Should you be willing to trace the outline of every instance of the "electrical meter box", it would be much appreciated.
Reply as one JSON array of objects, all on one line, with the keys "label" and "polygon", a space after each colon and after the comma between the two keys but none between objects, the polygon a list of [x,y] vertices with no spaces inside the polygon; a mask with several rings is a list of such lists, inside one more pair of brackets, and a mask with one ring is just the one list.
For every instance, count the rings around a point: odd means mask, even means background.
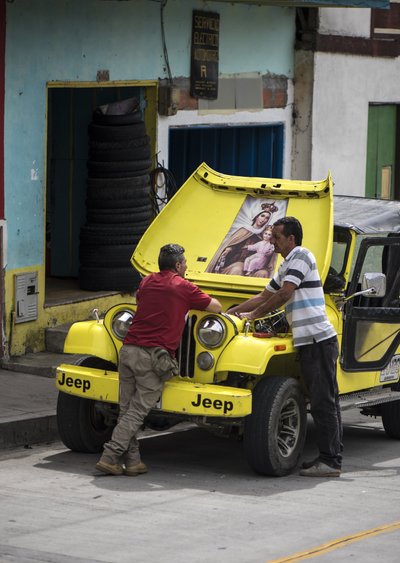
[{"label": "electrical meter box", "polygon": [[16,308],[15,323],[20,323],[35,320],[38,318],[38,272],[31,272],[29,273],[19,274],[15,276],[15,298]]}]

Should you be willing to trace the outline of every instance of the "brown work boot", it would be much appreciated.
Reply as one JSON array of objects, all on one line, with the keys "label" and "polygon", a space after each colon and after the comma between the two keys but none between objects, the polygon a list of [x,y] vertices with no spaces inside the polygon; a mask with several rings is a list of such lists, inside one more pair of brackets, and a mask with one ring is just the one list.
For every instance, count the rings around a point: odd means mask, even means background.
[{"label": "brown work boot", "polygon": [[122,465],[118,463],[113,463],[107,458],[102,457],[95,466],[97,470],[109,475],[122,475],[124,472]]},{"label": "brown work boot", "polygon": [[317,461],[314,465],[306,469],[302,469],[300,472],[300,476],[317,477],[340,477],[341,473],[341,469],[332,467],[327,465],[321,461]]},{"label": "brown work boot", "polygon": [[147,470],[147,466],[142,462],[140,462],[134,465],[126,465],[124,471],[125,475],[130,476],[135,476],[146,473],[148,469]]}]

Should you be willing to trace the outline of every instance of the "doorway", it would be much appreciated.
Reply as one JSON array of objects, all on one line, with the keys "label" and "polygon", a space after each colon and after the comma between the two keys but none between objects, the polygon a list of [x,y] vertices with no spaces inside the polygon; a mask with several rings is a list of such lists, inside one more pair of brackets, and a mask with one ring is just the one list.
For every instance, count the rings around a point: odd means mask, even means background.
[{"label": "doorway", "polygon": [[396,140],[397,132],[399,128],[400,117],[400,113],[397,105],[369,105],[368,122],[367,158],[366,171],[366,189],[365,193],[366,197],[392,200],[398,198],[400,194],[396,192],[395,188],[396,184],[395,177],[398,173],[400,162],[400,147]]},{"label": "doorway", "polygon": [[80,230],[86,221],[86,200],[88,169],[88,127],[92,120],[93,111],[99,106],[135,97],[139,101],[143,114],[153,153],[155,153],[155,120],[157,85],[153,82],[136,82],[134,83],[79,84],[53,83],[48,85],[48,97],[46,193],[46,213],[45,217],[46,241],[45,267],[46,271],[45,301],[46,305],[54,304],[55,294],[57,303],[63,302],[63,293],[68,294],[72,300],[79,300],[80,291],[78,286]]}]

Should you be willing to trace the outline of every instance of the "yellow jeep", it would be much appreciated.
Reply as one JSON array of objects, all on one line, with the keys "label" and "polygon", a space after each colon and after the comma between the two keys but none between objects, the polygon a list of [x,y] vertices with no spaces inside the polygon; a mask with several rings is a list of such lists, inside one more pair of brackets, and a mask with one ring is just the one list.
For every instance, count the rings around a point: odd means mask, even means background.
[{"label": "yellow jeep", "polygon": [[[132,265],[143,275],[156,271],[158,252],[162,245],[173,242],[184,245],[188,265],[187,278],[223,302],[224,310],[261,291],[282,259],[268,247],[260,245],[264,231],[281,216],[293,215],[301,221],[304,231],[304,245],[314,253],[324,285],[327,313],[338,334],[341,350],[338,366],[338,379],[342,408],[358,407],[363,414],[381,416],[387,435],[400,439],[400,203],[333,195],[332,178],[317,182],[228,176],[217,172],[202,164],[156,217],[140,241],[132,257]],[[146,418],[146,426],[156,429],[166,429],[182,421],[189,421],[223,434],[242,438],[246,457],[251,468],[261,475],[283,476],[296,467],[303,448],[306,433],[307,399],[290,333],[286,331],[279,315],[252,323],[224,313],[216,314],[192,310],[188,315],[185,330],[177,354],[181,374],[167,382],[157,407]],[[112,307],[103,317],[73,324],[65,342],[64,352],[83,355],[76,364],[63,364],[58,367],[56,381],[59,392],[57,413],[60,436],[66,446],[74,451],[99,452],[109,438],[118,416],[118,355],[124,337],[135,312],[135,302],[128,302]],[[262,246],[265,254],[255,256]]]}]

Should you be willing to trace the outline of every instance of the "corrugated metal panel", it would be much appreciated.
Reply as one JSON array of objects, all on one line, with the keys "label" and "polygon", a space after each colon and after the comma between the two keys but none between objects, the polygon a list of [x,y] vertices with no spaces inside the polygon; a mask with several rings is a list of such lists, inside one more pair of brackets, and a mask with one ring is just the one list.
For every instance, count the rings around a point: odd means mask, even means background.
[{"label": "corrugated metal panel", "polygon": [[347,7],[370,8],[380,8],[389,9],[390,5],[390,0],[218,0],[219,2],[223,1],[231,3],[233,2],[238,3],[264,5],[271,5],[287,7]]},{"label": "corrugated metal panel", "polygon": [[169,169],[174,176],[177,186],[181,186],[184,182],[202,162],[206,162],[210,167],[223,173],[242,176],[251,176],[281,178],[283,167],[283,125],[268,126],[262,125],[260,126],[226,126],[222,127],[200,126],[185,128],[170,128],[169,145]]}]

